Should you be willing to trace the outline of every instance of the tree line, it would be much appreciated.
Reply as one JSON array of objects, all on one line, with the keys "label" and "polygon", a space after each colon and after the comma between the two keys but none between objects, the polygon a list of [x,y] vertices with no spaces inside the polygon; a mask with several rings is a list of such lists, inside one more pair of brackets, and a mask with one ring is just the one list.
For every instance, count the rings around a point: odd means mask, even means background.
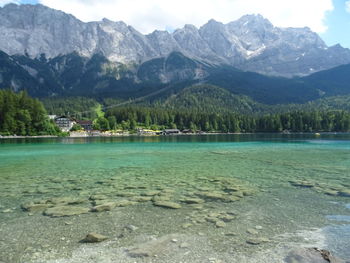
[{"label": "tree line", "polygon": [[350,113],[345,111],[314,111],[310,112],[296,111],[284,113],[269,114],[261,116],[246,115],[235,113],[208,113],[191,110],[185,111],[181,111],[147,107],[128,106],[110,109],[106,112],[103,122],[111,128],[119,125],[124,129],[134,129],[139,126],[153,129],[176,128],[181,130],[188,129],[194,131],[219,132],[281,132],[285,130],[292,132],[346,132],[350,131]]}]

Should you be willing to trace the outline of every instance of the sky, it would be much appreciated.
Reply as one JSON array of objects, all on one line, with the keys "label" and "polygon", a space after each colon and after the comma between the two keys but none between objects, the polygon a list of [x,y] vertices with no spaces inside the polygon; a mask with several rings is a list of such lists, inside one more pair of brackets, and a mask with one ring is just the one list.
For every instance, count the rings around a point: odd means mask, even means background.
[{"label": "sky", "polygon": [[143,33],[150,33],[156,29],[170,31],[182,27],[186,24],[192,24],[199,27],[212,19],[225,23],[233,21],[246,14],[260,14],[271,21],[275,26],[284,27],[308,27],[319,34],[329,46],[339,43],[343,46],[350,48],[350,0],[175,0],[55,0],[0,0],[0,6],[10,3],[25,4],[33,4],[40,3],[49,7],[64,11],[73,15],[84,22],[101,20],[103,18],[107,18],[113,21],[123,21],[132,26]]}]

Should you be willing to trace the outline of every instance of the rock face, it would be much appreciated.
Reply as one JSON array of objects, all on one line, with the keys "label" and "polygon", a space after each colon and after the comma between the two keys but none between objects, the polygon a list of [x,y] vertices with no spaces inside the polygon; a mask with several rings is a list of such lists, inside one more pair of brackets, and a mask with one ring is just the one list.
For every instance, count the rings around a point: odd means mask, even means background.
[{"label": "rock face", "polygon": [[32,57],[37,57],[43,53],[49,58],[76,52],[84,56],[90,57],[94,54],[99,53],[105,56],[111,61],[126,64],[146,62],[151,59],[168,56],[171,52],[180,52],[191,58],[200,60],[204,63],[231,65],[240,69],[266,74],[283,76],[304,75],[330,68],[343,64],[350,63],[350,50],[343,48],[339,45],[328,47],[319,36],[308,28],[281,28],[275,27],[266,19],[259,15],[246,15],[236,21],[226,24],[211,20],[199,29],[192,25],[187,25],[171,33],[164,31],[156,31],[145,36],[123,22],[115,22],[105,19],[101,21],[85,23],[68,14],[40,5],[20,5],[10,4],[0,9],[0,49],[8,54],[27,54]]}]

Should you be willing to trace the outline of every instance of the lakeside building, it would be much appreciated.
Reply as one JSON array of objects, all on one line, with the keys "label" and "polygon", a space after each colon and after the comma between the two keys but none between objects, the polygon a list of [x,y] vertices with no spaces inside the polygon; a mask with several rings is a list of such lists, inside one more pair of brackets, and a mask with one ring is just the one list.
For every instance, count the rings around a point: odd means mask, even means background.
[{"label": "lakeside building", "polygon": [[89,131],[93,130],[93,122],[90,120],[77,120],[76,123],[80,125],[85,131]]},{"label": "lakeside building", "polygon": [[140,135],[158,135],[162,134],[162,131],[156,130],[147,129],[143,129],[139,128],[138,130],[137,128],[137,134]]},{"label": "lakeside building", "polygon": [[76,122],[72,119],[66,116],[60,116],[56,118],[54,120],[56,124],[60,129],[63,132],[69,132],[73,126]]}]

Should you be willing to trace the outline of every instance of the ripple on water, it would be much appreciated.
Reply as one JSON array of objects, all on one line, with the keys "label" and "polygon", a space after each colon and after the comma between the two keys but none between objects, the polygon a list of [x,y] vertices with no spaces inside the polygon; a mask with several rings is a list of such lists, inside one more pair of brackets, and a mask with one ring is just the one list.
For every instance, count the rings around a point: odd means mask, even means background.
[{"label": "ripple on water", "polygon": [[[350,224],[343,224],[341,225],[333,225],[323,228],[326,238],[326,243],[327,249],[333,252],[333,254],[345,260],[349,260],[350,258],[350,242],[348,242],[350,239]],[[350,222],[350,217],[348,217],[348,221],[346,222]]]},{"label": "ripple on water", "polygon": [[350,216],[346,215],[329,215],[325,217],[327,218],[327,219],[340,222],[350,222]]}]

